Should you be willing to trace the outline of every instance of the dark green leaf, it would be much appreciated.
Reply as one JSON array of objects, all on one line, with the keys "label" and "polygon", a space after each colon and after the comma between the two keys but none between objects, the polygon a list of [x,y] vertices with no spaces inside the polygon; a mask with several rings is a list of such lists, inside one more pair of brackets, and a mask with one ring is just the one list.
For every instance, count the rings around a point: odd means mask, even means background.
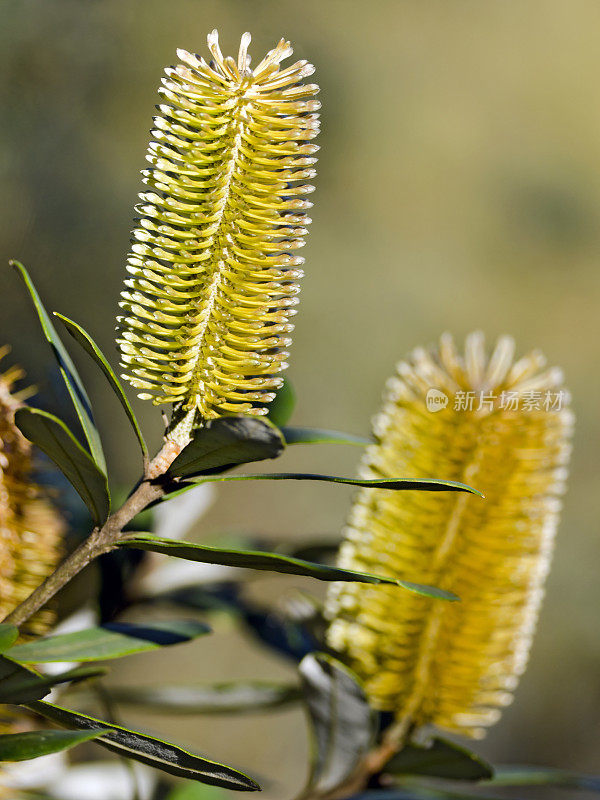
[{"label": "dark green leaf", "polygon": [[191,477],[212,470],[226,468],[249,462],[278,457],[286,446],[279,430],[266,420],[250,416],[233,416],[211,420],[195,432],[194,437],[174,461],[167,473],[167,477]]},{"label": "dark green leaf", "polygon": [[130,421],[140,446],[143,456],[147,458],[148,452],[144,438],[132,408],[118,379],[106,358],[91,336],[78,324],[57,312],[53,313],[61,320],[71,335],[83,348],[96,363],[104,374],[107,380],[121,404]]},{"label": "dark green leaf", "polygon": [[560,769],[542,767],[514,765],[516,766],[504,766],[496,768],[494,777],[487,784],[497,786],[551,786],[596,792],[600,792],[600,776],[582,774]]},{"label": "dark green leaf", "polygon": [[371,439],[364,437],[337,431],[305,427],[282,427],[281,430],[287,445],[298,444],[302,444],[323,443],[357,445],[362,446],[373,443]]},{"label": "dark green leaf", "polygon": [[0,624],[0,653],[5,651],[12,646],[17,639],[19,634],[18,628],[16,626],[9,624]]},{"label": "dark green leaf", "polygon": [[15,412],[15,423],[26,438],[31,441],[49,456],[72,484],[88,508],[95,522],[100,526],[105,522],[110,512],[110,500],[106,476],[98,467],[87,451],[82,447],[62,421],[53,415],[38,409],[23,407]]},{"label": "dark green leaf", "polygon": [[171,499],[199,485],[210,482],[227,482],[265,480],[282,481],[289,480],[327,482],[370,488],[398,490],[437,491],[464,492],[483,497],[483,493],[464,484],[458,482],[438,480],[366,479],[357,479],[310,473],[266,473],[268,474],[215,476],[204,476],[191,482],[185,482],[181,488],[175,489],[163,497],[161,503]]},{"label": "dark green leaf", "polygon": [[342,785],[351,776],[357,765],[372,747],[376,733],[376,716],[369,706],[364,691],[355,675],[339,661],[323,653],[314,653],[305,657],[300,664],[299,669],[303,684],[305,700],[311,724],[312,746],[311,770],[307,788],[311,793],[325,794]]},{"label": "dark green leaf", "polygon": [[135,686],[131,687],[111,687],[110,694],[113,700],[124,705],[141,706],[148,710],[160,713],[191,714],[217,714],[250,712],[270,709],[296,702],[302,697],[297,686],[245,681],[241,682],[211,685],[165,685],[154,687]]},{"label": "dark green leaf", "polygon": [[58,363],[60,371],[74,406],[90,449],[93,460],[101,471],[106,472],[106,464],[99,435],[95,425],[90,402],[82,382],[70,357],[59,337],[46,311],[27,271],[23,265],[17,261],[9,262],[19,273],[30,295],[39,318],[44,335],[51,347]]},{"label": "dark green leaf", "polygon": [[386,764],[383,771],[393,775],[404,775],[408,774],[462,780],[477,781],[491,778],[494,773],[493,768],[488,763],[472,752],[448,740],[440,738],[434,738],[430,747],[424,747],[409,743]]},{"label": "dark green leaf", "polygon": [[8,761],[13,762],[34,759],[38,757],[66,750],[84,742],[94,739],[106,732],[106,728],[87,731],[71,731],[39,730],[13,734],[0,735],[0,761]]},{"label": "dark green leaf", "polygon": [[207,625],[195,621],[170,620],[157,622],[145,626],[121,623],[115,623],[80,631],[41,638],[10,649],[10,658],[23,663],[45,663],[69,661],[81,662],[113,659],[170,645],[186,642],[196,637],[211,632]]},{"label": "dark green leaf", "polygon": [[255,781],[233,768],[202,758],[165,741],[85,715],[41,701],[27,704],[30,709],[47,718],[63,726],[88,730],[104,727],[110,731],[97,739],[97,743],[122,756],[136,760],[171,774],[209,784],[240,791],[255,791],[261,788]]},{"label": "dark green leaf", "polygon": [[69,681],[79,681],[104,674],[104,670],[95,668],[75,668],[57,675],[41,675],[14,662],[4,656],[0,656],[0,703],[20,704],[43,698],[49,693],[53,686]]},{"label": "dark green leaf", "polygon": [[280,428],[288,422],[292,415],[296,404],[296,395],[290,380],[285,377],[282,387],[278,390],[274,399],[269,405],[268,418],[273,424]]},{"label": "dark green leaf", "polygon": [[306,561],[282,554],[259,551],[222,549],[183,541],[158,538],[149,533],[143,534],[136,532],[119,541],[116,546],[150,551],[198,562],[305,576],[326,581],[339,581],[397,585],[412,592],[434,598],[454,601],[458,599],[456,595],[438,588],[405,581]]}]

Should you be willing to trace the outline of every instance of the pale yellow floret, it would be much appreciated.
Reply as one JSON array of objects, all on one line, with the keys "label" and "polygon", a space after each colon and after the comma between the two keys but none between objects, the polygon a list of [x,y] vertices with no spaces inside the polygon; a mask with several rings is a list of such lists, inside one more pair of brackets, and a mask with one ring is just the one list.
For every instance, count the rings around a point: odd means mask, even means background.
[{"label": "pale yellow floret", "polygon": [[[465,494],[363,490],[358,492],[350,513],[338,566],[431,584],[458,594],[462,601],[450,604],[380,586],[337,583],[330,588],[327,603],[329,645],[341,654],[364,679],[373,706],[395,712],[401,730],[429,723],[476,738],[498,719],[502,707],[509,703],[526,663],[542,597],[544,579],[548,570],[569,457],[573,417],[559,369],[543,370],[544,358],[536,351],[514,363],[514,341],[503,336],[488,359],[481,334],[470,335],[463,356],[458,353],[450,336],[443,336],[438,347],[415,350],[410,359],[398,365],[396,375],[389,381],[382,410],[373,423],[376,443],[366,450],[359,474],[365,478],[441,478],[462,481],[484,492],[485,500]],[[449,398],[444,410],[427,410],[427,393],[434,388]]]},{"label": "pale yellow floret", "polygon": [[248,53],[250,34],[243,34],[237,60],[222,55],[216,30],[207,37],[212,62],[179,49],[180,64],[167,70],[159,91],[166,102],[160,105],[147,156],[150,167],[141,174],[150,191],[141,194],[140,219],[134,231],[127,269],[131,276],[125,283],[118,322],[121,362],[130,383],[142,391],[139,396],[156,404],[171,403],[185,411],[195,410],[205,419],[232,412],[263,414],[283,380],[278,374],[286,368],[291,332],[303,259],[293,253],[304,244],[311,204],[305,197],[315,188],[305,182],[314,177],[317,146],[311,143],[318,131],[318,86],[301,82],[315,70],[304,60],[282,70],[279,63],[293,52],[284,39],[252,70]]}]

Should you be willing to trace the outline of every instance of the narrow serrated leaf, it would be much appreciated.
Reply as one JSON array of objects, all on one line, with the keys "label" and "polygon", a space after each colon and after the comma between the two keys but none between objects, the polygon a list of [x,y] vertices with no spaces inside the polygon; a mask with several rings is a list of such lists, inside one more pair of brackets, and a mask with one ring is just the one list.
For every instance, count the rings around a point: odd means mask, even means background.
[{"label": "narrow serrated leaf", "polygon": [[134,412],[118,379],[108,361],[92,337],[79,325],[72,320],[57,312],[53,314],[62,321],[70,335],[75,339],[96,363],[102,371],[122,406],[132,426],[144,458],[148,457],[148,450],[140,427]]},{"label": "narrow serrated leaf", "polygon": [[343,785],[353,772],[374,743],[376,732],[376,714],[369,706],[364,692],[357,677],[345,665],[325,653],[314,653],[305,657],[299,665],[299,670],[303,683],[305,700],[311,724],[312,745],[311,770],[306,791],[322,796]]},{"label": "narrow serrated leaf", "polygon": [[105,729],[95,729],[88,731],[71,731],[43,730],[29,731],[21,733],[0,735],[0,761],[14,762],[28,760],[63,751],[85,742],[96,738],[107,731]]},{"label": "narrow serrated leaf", "polygon": [[24,436],[46,453],[63,473],[74,487],[88,508],[96,524],[101,525],[105,522],[110,512],[110,500],[106,475],[99,468],[88,452],[80,444],[62,421],[50,413],[37,409],[24,407],[17,410],[15,414],[15,423]]},{"label": "narrow serrated leaf", "polygon": [[9,652],[11,658],[21,663],[45,663],[69,661],[82,662],[113,659],[166,646],[183,643],[210,632],[210,628],[206,624],[190,620],[167,620],[144,625],[121,623],[113,623],[85,630],[40,638],[12,648]]},{"label": "narrow serrated leaf", "polygon": [[52,349],[67,389],[72,401],[89,447],[92,458],[101,471],[106,472],[106,464],[99,435],[94,422],[91,404],[80,377],[67,351],[59,337],[48,315],[26,268],[19,261],[11,261],[10,264],[16,269],[23,281],[29,293],[38,316],[45,337]]},{"label": "narrow serrated leaf", "polygon": [[281,433],[275,426],[266,420],[251,416],[220,417],[209,421],[195,432],[192,440],[179,455],[168,470],[167,477],[188,478],[210,471],[228,468],[244,463],[274,458],[281,454],[285,446]]},{"label": "narrow serrated leaf", "polygon": [[202,563],[218,564],[227,566],[305,576],[325,581],[352,581],[365,583],[397,585],[410,591],[433,598],[454,601],[458,599],[456,595],[434,587],[362,572],[345,570],[337,567],[307,561],[282,554],[257,551],[216,548],[184,541],[159,538],[148,533],[134,532],[115,544],[120,547],[146,550]]},{"label": "narrow serrated leaf", "polygon": [[260,786],[248,776],[228,766],[195,755],[175,745],[139,732],[105,722],[98,719],[41,701],[26,704],[31,710],[63,726],[87,730],[101,727],[109,730],[95,741],[99,744],[122,756],[133,759],[173,775],[238,791],[260,791]]}]

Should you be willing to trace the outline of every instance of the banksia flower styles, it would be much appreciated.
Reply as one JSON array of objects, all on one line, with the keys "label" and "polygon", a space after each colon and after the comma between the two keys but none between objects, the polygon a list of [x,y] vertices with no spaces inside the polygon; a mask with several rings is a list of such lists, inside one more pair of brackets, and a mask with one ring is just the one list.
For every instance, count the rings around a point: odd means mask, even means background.
[{"label": "banksia flower styles", "polygon": [[280,62],[293,52],[284,39],[252,70],[248,53],[250,34],[243,34],[237,61],[221,54],[216,30],[207,37],[212,62],[179,49],[180,65],[167,69],[159,90],[165,102],[160,106],[147,156],[151,166],[142,173],[150,191],[141,194],[140,219],[135,229],[127,267],[130,276],[120,304],[125,313],[119,320],[121,359],[128,381],[156,404],[174,403],[176,411],[204,419],[231,413],[263,414],[282,381],[278,374],[284,369],[303,259],[294,252],[304,244],[310,202],[304,198],[314,188],[304,182],[314,176],[317,146],[310,143],[318,131],[318,86],[301,82],[314,70],[305,60],[280,70]]},{"label": "banksia flower styles", "polygon": [[[53,570],[59,561],[64,523],[42,492],[32,481],[31,445],[14,425],[14,412],[20,403],[18,394],[11,393],[15,381],[22,377],[21,371],[14,368],[0,375],[0,615],[2,619],[32,592]],[[52,614],[43,610],[31,620],[26,629],[28,633],[43,633],[52,621]],[[0,358],[7,353],[7,348],[0,348]]]},{"label": "banksia flower styles", "polygon": [[468,339],[464,356],[459,355],[450,337],[443,336],[438,348],[416,350],[388,383],[383,408],[375,422],[376,443],[367,450],[361,466],[361,477],[378,478],[400,475],[422,478],[437,474],[473,485],[485,494],[486,500],[471,496],[414,492],[401,494],[379,490],[360,490],[351,509],[338,565],[433,584],[456,593],[462,602],[448,603],[396,592],[391,587],[360,584],[334,584],[328,595],[328,642],[363,678],[373,706],[396,713],[395,733],[400,741],[411,728],[429,723],[476,738],[500,717],[500,708],[508,703],[526,663],[548,569],[566,473],[573,420],[559,370],[543,370],[543,357],[535,352],[513,363],[514,343],[507,337],[500,339],[491,357],[486,358],[482,336],[473,333]]}]

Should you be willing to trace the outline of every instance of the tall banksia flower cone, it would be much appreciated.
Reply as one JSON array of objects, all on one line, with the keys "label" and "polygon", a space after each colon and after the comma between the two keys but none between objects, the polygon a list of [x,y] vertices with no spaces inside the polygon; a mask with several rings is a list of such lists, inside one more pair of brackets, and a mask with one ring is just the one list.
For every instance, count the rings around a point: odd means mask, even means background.
[{"label": "tall banksia flower cone", "polygon": [[278,375],[285,367],[303,259],[294,253],[304,242],[310,202],[304,197],[314,189],[304,182],[314,176],[317,146],[310,143],[318,131],[318,86],[301,82],[315,70],[304,60],[280,70],[280,62],[293,52],[284,39],[252,70],[248,53],[250,34],[243,34],[237,61],[221,53],[216,30],[207,37],[212,62],[178,49],[179,65],[168,69],[159,91],[165,101],[160,106],[147,156],[151,166],[142,173],[150,191],[143,193],[127,267],[130,276],[120,304],[126,314],[118,318],[120,357],[129,383],[142,390],[140,397],[206,419],[229,413],[263,414],[282,380]]},{"label": "tall banksia flower cone", "polygon": [[559,369],[543,370],[544,359],[537,351],[513,362],[514,344],[509,337],[500,338],[492,355],[487,359],[481,334],[471,334],[462,357],[449,336],[443,336],[438,348],[415,350],[408,361],[401,362],[387,386],[383,407],[374,424],[376,443],[368,448],[362,462],[361,478],[441,476],[473,485],[485,494],[485,500],[469,495],[361,490],[351,508],[338,565],[436,585],[459,595],[461,602],[445,603],[406,593],[400,596],[392,587],[334,583],[328,595],[328,643],[346,659],[364,680],[372,705],[396,713],[394,730],[399,742],[411,728],[429,723],[467,736],[479,737],[500,717],[500,708],[509,702],[526,663],[542,597],[565,482],[573,420]]},{"label": "tall banksia flower cone", "polygon": [[[0,618],[2,619],[30,594],[57,566],[60,556],[64,528],[62,519],[43,492],[32,480],[32,459],[31,446],[14,424],[14,413],[21,403],[19,393],[12,393],[14,383],[22,377],[22,372],[15,367],[0,375]],[[52,612],[43,609],[28,622],[23,632],[39,634],[45,632],[53,620]],[[8,348],[0,348],[0,359],[6,354]]]}]

